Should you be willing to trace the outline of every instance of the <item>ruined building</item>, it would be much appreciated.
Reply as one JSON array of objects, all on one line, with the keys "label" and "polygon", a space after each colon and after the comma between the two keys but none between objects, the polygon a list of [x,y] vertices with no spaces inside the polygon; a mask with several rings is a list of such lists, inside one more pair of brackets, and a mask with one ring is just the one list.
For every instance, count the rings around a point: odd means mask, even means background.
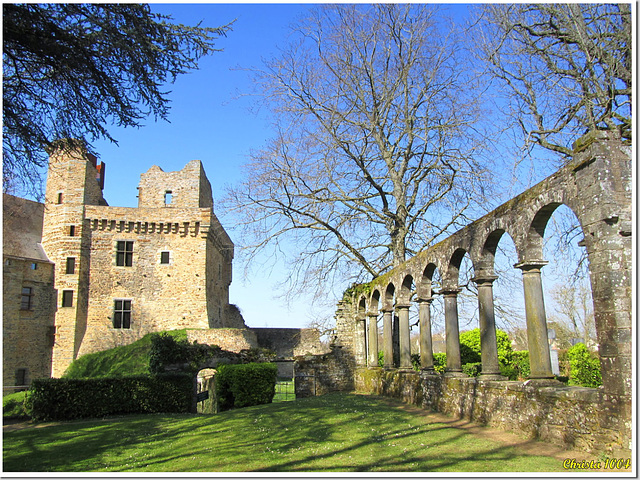
[{"label": "ruined building", "polygon": [[257,331],[248,330],[238,310],[229,304],[229,288],[232,278],[233,243],[214,214],[211,187],[199,160],[190,161],[180,172],[165,172],[156,165],[140,176],[138,208],[110,207],[103,196],[105,165],[81,148],[60,147],[51,152],[44,204],[4,195],[4,292],[3,304],[4,386],[28,385],[33,378],[61,375],[77,356],[130,343],[151,332],[189,328],[189,338],[234,350],[259,346]]}]

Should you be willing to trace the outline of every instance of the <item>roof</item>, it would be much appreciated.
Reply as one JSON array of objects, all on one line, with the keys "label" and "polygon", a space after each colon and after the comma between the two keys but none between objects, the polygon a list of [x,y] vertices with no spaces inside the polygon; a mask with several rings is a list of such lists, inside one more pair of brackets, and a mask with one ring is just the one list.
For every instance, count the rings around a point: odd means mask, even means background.
[{"label": "roof", "polygon": [[44,204],[24,199],[7,194],[3,194],[3,255],[23,258],[45,262],[50,262],[41,244],[42,239]]}]

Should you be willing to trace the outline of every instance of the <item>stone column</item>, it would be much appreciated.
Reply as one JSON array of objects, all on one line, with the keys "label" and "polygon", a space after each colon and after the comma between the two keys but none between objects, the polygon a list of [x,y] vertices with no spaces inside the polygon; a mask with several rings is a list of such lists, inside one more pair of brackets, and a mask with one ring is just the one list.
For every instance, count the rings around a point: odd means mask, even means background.
[{"label": "stone column", "polygon": [[377,313],[368,313],[367,315],[369,323],[369,341],[368,364],[369,368],[374,368],[378,367],[378,338],[377,317]]},{"label": "stone column", "polygon": [[476,277],[472,279],[476,284],[478,289],[479,319],[481,346],[481,357],[482,367],[481,378],[488,379],[503,380],[506,378],[501,376],[499,365],[497,343],[493,297],[493,281],[499,277],[492,275],[485,275]]},{"label": "stone column", "polygon": [[460,289],[441,291],[444,297],[445,317],[446,353],[446,367],[445,374],[452,376],[465,376],[462,372],[460,350],[457,298]]},{"label": "stone column", "polygon": [[361,316],[356,318],[355,329],[355,337],[354,341],[356,365],[359,367],[366,367],[367,363],[366,342],[366,316]]},{"label": "stone column", "polygon": [[393,314],[392,317],[392,328],[393,336],[392,334],[393,354],[393,364],[394,368],[398,368],[400,364],[400,358],[399,351],[400,353],[399,332],[399,319],[397,315]]},{"label": "stone column", "polygon": [[392,317],[393,311],[390,309],[383,309],[383,340],[384,362],[384,369],[393,369],[394,366],[393,361],[393,322]]},{"label": "stone column", "polygon": [[549,262],[542,261],[518,263],[514,266],[522,270],[524,290],[528,345],[531,370],[530,379],[553,379],[550,356],[544,299],[541,277],[541,268]]},{"label": "stone column", "polygon": [[411,360],[410,341],[409,310],[409,305],[404,305],[396,305],[396,309],[398,313],[399,321],[400,359],[400,369],[407,370],[411,370],[412,368]]},{"label": "stone column", "polygon": [[419,335],[420,339],[420,355],[421,369],[429,373],[435,372],[434,367],[432,341],[430,306],[433,300],[430,296],[429,298],[418,298],[419,308],[419,321],[420,331]]}]

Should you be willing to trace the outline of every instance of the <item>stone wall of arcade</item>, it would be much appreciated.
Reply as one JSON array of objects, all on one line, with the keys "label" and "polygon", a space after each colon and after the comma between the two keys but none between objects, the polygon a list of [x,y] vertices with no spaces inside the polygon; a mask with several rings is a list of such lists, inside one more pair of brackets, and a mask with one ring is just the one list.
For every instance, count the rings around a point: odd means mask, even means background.
[{"label": "stone wall of arcade", "polygon": [[[338,343],[352,353],[359,368],[378,369],[378,349],[384,350],[384,371],[411,372],[409,309],[411,302],[418,303],[420,334],[420,353],[422,376],[434,376],[431,328],[431,304],[435,295],[443,296],[447,361],[444,378],[464,378],[460,356],[458,307],[458,277],[462,260],[467,254],[472,263],[477,294],[481,343],[482,372],[473,389],[466,389],[464,395],[481,395],[488,382],[513,383],[500,376],[497,349],[493,291],[495,254],[500,239],[507,233],[515,244],[518,260],[514,267],[522,272],[531,373],[526,385],[536,388],[562,388],[552,373],[541,270],[547,262],[542,256],[544,231],[553,212],[562,204],[574,211],[582,227],[588,259],[603,385],[586,398],[609,413],[599,424],[606,437],[612,431],[623,432],[618,438],[631,439],[632,351],[632,189],[631,146],[627,145],[613,132],[594,132],[576,142],[572,161],[553,175],[432,247],[423,251],[385,275],[355,289],[359,293],[339,306],[338,325]],[[441,289],[437,292],[432,286],[436,270],[441,274]],[[523,395],[519,401],[535,402],[536,395]],[[440,394],[446,396],[449,383],[442,380]],[[382,319],[382,345],[378,345],[380,315]],[[394,319],[398,324],[398,340],[394,342]],[[495,417],[496,402],[486,402]],[[490,412],[476,412],[474,416],[481,418]],[[430,402],[432,408],[438,408],[439,402]],[[550,440],[557,441],[558,435],[549,435]]]}]

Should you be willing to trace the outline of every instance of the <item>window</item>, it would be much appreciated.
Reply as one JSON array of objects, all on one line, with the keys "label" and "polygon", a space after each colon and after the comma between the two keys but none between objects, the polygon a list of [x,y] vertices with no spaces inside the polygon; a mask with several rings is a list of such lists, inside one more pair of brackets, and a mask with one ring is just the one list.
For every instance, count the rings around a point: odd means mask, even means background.
[{"label": "window", "polygon": [[170,252],[168,251],[163,251],[161,252],[160,263],[163,264],[169,264],[170,262]]},{"label": "window", "polygon": [[67,257],[66,262],[66,268],[65,273],[68,274],[74,274],[75,272],[75,262],[76,258],[74,257]]},{"label": "window", "polygon": [[34,262],[33,261],[30,265],[30,269],[33,270],[37,270],[38,266],[38,264]]},{"label": "window", "polygon": [[20,386],[27,385],[27,371],[29,371],[25,368],[17,368],[15,372],[15,382],[16,386]]},{"label": "window", "polygon": [[21,303],[20,310],[32,310],[33,306],[33,287],[23,287],[21,295]]},{"label": "window", "polygon": [[57,204],[62,204],[63,197],[63,193],[61,192],[59,192],[57,198]]},{"label": "window", "polygon": [[48,327],[47,336],[47,345],[51,347],[55,345],[55,342],[56,326],[50,326]]},{"label": "window", "polygon": [[116,266],[125,266],[129,267],[132,266],[133,252],[133,241],[118,241],[116,251]]},{"label": "window", "polygon": [[70,227],[69,225],[69,236],[73,237],[74,235],[75,237],[75,225],[71,225]]},{"label": "window", "polygon": [[73,290],[63,290],[62,301],[62,307],[73,307]]},{"label": "window", "polygon": [[165,205],[170,205],[172,202],[172,191],[165,191],[164,200]]},{"label": "window", "polygon": [[113,327],[119,329],[129,329],[131,321],[131,300],[115,300],[114,308]]}]

